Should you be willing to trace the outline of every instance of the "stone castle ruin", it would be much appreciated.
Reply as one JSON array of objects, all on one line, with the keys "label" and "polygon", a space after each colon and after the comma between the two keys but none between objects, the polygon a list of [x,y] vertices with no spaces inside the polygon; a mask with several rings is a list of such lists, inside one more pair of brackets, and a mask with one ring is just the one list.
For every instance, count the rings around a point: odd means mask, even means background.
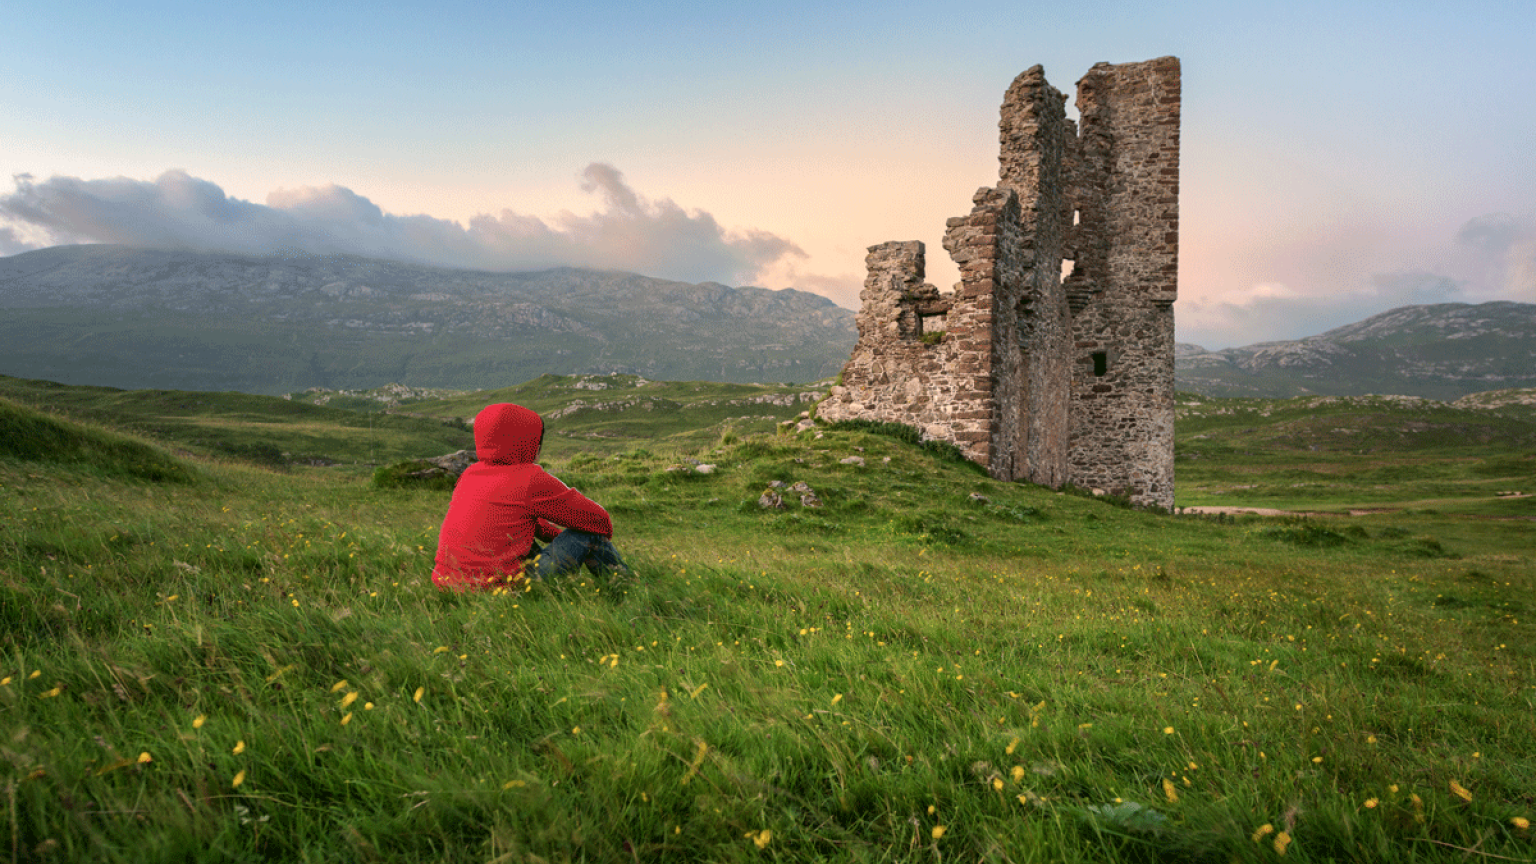
[{"label": "stone castle ruin", "polygon": [[1173,305],[1177,292],[1180,90],[1179,59],[1166,57],[1140,63],[1095,65],[1078,83],[1079,123],[1066,118],[1064,95],[1048,83],[1037,65],[1012,82],[1001,107],[1000,185],[976,191],[971,213],[948,220],[943,245],[960,268],[961,280],[948,294],[925,282],[925,246],[920,242],[888,242],[869,248],[856,347],[817,416],[831,420],[861,418],[909,423],[929,438],[951,441],[995,478],[1100,489],[1143,506],[1173,507],[1174,347]]}]

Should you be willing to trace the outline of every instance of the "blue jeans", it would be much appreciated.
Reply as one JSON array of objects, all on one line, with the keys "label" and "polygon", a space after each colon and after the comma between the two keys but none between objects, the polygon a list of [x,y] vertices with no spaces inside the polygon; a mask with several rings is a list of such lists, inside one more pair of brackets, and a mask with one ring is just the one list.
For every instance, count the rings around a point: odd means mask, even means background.
[{"label": "blue jeans", "polygon": [[573,529],[565,529],[541,550],[534,549],[534,555],[524,567],[529,580],[542,580],[573,572],[583,565],[594,573],[606,571],[625,571],[629,569],[611,540],[600,535]]}]

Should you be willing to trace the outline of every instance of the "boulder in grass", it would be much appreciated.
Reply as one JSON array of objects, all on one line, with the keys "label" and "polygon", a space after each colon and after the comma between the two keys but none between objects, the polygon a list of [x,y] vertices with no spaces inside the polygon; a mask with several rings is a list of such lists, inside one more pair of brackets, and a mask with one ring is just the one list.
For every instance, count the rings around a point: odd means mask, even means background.
[{"label": "boulder in grass", "polygon": [[441,456],[431,457],[424,460],[451,473],[455,479],[477,460],[475,450],[469,449]]},{"label": "boulder in grass", "polygon": [[454,488],[460,472],[455,472],[430,460],[420,459],[404,461],[387,466],[381,466],[374,471],[373,485],[378,488],[419,488],[450,491]]}]

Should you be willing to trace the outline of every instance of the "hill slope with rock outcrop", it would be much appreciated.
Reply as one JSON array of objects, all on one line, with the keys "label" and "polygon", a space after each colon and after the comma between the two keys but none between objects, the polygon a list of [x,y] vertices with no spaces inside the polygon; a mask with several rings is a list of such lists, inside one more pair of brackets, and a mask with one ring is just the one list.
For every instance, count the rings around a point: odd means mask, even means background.
[{"label": "hill slope with rock outcrop", "polygon": [[1176,387],[1181,391],[1211,396],[1273,398],[1309,395],[1354,396],[1369,394],[1399,394],[1448,401],[1483,391],[1536,387],[1536,304],[1493,302],[1478,304],[1439,304],[1400,307],[1310,338],[1210,351],[1195,345],[1179,344],[1176,356]]}]

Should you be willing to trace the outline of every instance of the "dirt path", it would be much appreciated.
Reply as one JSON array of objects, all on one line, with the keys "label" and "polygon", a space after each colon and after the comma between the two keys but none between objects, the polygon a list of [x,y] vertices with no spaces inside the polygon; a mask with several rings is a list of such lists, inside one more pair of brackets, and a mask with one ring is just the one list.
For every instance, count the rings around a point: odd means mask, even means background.
[{"label": "dirt path", "polygon": [[[1202,515],[1219,515],[1300,516],[1360,516],[1393,512],[1399,508],[1390,507],[1352,508],[1345,511],[1314,511],[1286,510],[1270,508],[1237,506],[1191,506],[1178,509],[1184,513]],[[1494,500],[1504,500],[1529,497],[1529,493],[1510,493],[1495,496]]]}]

